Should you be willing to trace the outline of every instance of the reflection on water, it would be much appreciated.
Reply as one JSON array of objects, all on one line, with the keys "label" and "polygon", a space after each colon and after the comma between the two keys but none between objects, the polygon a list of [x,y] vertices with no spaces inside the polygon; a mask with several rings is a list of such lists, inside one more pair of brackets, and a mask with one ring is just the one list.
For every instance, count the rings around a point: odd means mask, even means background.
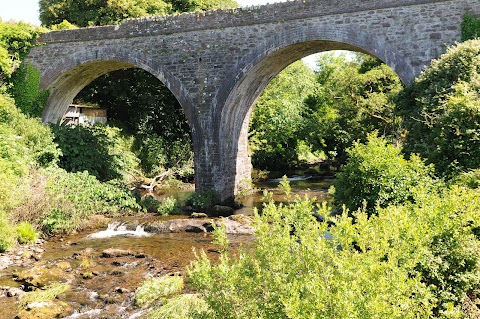
[{"label": "reflection on water", "polygon": [[[321,203],[326,201],[329,202],[332,200],[332,196],[328,191],[334,179],[326,178],[322,178],[303,176],[294,176],[288,178],[291,188],[291,195],[295,197],[297,195],[303,198],[306,194],[309,198],[315,198],[316,202]],[[239,196],[236,200],[244,206],[234,213],[239,214],[252,215],[255,207],[260,211],[262,210],[263,200],[263,193],[265,190],[273,194],[273,200],[278,203],[284,202],[285,196],[281,189],[278,186],[282,179],[283,178],[278,178],[254,183],[254,187],[259,190],[254,193],[247,196]],[[174,197],[180,203],[184,203],[186,198],[193,193],[193,190],[185,191],[180,190],[170,191],[166,190],[154,196],[158,199],[161,200],[167,197]]]}]

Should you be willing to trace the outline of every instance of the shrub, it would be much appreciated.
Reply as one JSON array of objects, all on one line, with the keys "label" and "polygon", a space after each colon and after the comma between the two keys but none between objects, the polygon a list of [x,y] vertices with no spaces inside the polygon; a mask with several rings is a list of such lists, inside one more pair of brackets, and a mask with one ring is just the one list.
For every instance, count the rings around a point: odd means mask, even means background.
[{"label": "shrub", "polygon": [[15,234],[14,229],[11,224],[7,217],[6,213],[0,210],[0,252],[4,252],[14,245],[15,241]]},{"label": "shrub", "polygon": [[142,208],[148,212],[158,213],[159,208],[161,204],[161,202],[157,200],[151,195],[147,195],[147,196],[142,197],[139,202],[139,204]]},{"label": "shrub", "polygon": [[[480,224],[480,196],[477,192],[456,187],[432,193],[427,186],[414,189],[414,203],[378,209],[378,214],[370,217],[363,211],[355,211],[353,219],[345,210],[341,216],[327,217],[333,224],[315,222],[311,212],[315,208],[320,215],[328,216],[330,210],[325,204],[316,208],[309,199],[299,199],[288,205],[267,203],[261,215],[255,214],[255,241],[252,247],[231,258],[226,250],[221,254],[219,264],[212,264],[204,253],[188,268],[189,280],[209,306],[209,313],[200,313],[195,318],[444,318],[472,318],[479,306],[476,296],[479,288],[480,242],[472,233]],[[463,310],[461,306],[468,303],[472,308]]]},{"label": "shrub", "polygon": [[375,211],[377,206],[384,207],[394,204],[400,204],[412,199],[412,192],[414,187],[421,184],[433,185],[433,167],[424,165],[421,159],[414,155],[407,161],[401,153],[401,149],[389,144],[382,138],[377,137],[371,133],[367,138],[367,144],[362,144],[357,142],[347,150],[349,157],[346,164],[341,172],[337,174],[334,182],[335,190],[334,198],[337,205],[345,205],[349,210],[354,211],[363,206],[370,215]]},{"label": "shrub", "polygon": [[102,181],[104,181],[122,178],[136,169],[138,165],[138,161],[135,156],[130,150],[132,146],[133,140],[129,142],[121,136],[121,130],[117,128],[98,124],[93,126],[53,126],[53,131],[55,135],[55,140],[62,152],[62,156],[60,157],[59,166],[70,172],[78,172],[87,171]]},{"label": "shrub", "polygon": [[17,107],[26,115],[37,117],[41,117],[42,113],[47,101],[50,92],[40,90],[39,87],[41,76],[39,71],[31,65],[26,63],[22,63],[12,76],[13,85],[10,90],[11,93],[15,100]]},{"label": "shrub", "polygon": [[38,235],[33,225],[27,222],[22,222],[16,227],[17,237],[17,241],[21,244],[29,243],[33,243],[38,239]]},{"label": "shrub", "polygon": [[175,213],[178,210],[177,201],[175,198],[171,197],[167,197],[162,201],[157,213],[161,215],[167,215]]},{"label": "shrub", "polygon": [[[211,314],[200,313],[199,318],[382,318],[409,318],[426,317],[431,300],[430,294],[418,278],[400,265],[403,257],[395,252],[399,247],[381,239],[365,253],[359,254],[352,243],[368,237],[370,241],[377,232],[373,229],[367,231],[366,226],[371,223],[363,212],[356,218],[362,222],[354,225],[346,213],[335,221],[337,225],[329,230],[334,239],[326,239],[327,223],[316,223],[310,212],[315,208],[310,200],[304,199],[285,206],[271,203],[265,206],[261,216],[255,214],[255,241],[253,250],[242,252],[238,257],[231,257],[225,252],[221,255],[219,264],[214,266],[204,254],[188,269],[190,281],[208,304]],[[328,207],[318,207],[319,214],[328,215]]]},{"label": "shrub", "polygon": [[174,294],[178,293],[182,290],[184,285],[183,278],[179,276],[164,276],[162,277],[156,277],[148,279],[136,290],[135,295],[135,301],[136,305],[141,306],[148,306]]},{"label": "shrub", "polygon": [[193,294],[183,294],[167,300],[164,305],[155,310],[148,315],[148,319],[191,319],[198,318],[194,314],[201,312],[208,312],[208,306],[204,300],[197,295]]},{"label": "shrub", "polygon": [[451,47],[447,51],[440,59],[432,61],[431,65],[427,68],[403,94],[398,103],[398,109],[403,118],[403,122],[407,132],[405,149],[409,153],[417,153],[435,165],[436,171],[443,176],[450,178],[461,172],[480,167],[480,125],[480,39],[463,42]]},{"label": "shrub", "polygon": [[192,193],[186,200],[185,204],[194,208],[195,209],[203,209],[203,210],[212,208],[217,202],[217,195],[215,191],[213,190],[208,190],[210,191]]},{"label": "shrub", "polygon": [[480,187],[480,168],[478,169],[477,169],[462,173],[453,180],[454,183],[458,185],[468,187],[474,189],[479,189]]},{"label": "shrub", "polygon": [[48,181],[46,187],[46,193],[51,203],[49,211],[46,211],[40,222],[43,226],[45,231],[53,233],[73,230],[85,223],[91,215],[101,213],[105,214],[112,213],[116,213],[120,211],[137,211],[141,209],[136,200],[125,186],[118,185],[112,182],[102,183],[87,172],[75,173],[70,173],[58,168],[50,168],[43,171],[48,177]]}]

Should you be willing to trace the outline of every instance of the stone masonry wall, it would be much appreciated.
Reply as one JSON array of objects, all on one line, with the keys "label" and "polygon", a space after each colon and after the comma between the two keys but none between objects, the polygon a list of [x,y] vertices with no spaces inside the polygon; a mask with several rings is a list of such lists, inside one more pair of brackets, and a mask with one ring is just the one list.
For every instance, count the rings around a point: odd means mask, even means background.
[{"label": "stone masonry wall", "polygon": [[436,1],[432,0],[351,0],[336,2],[329,0],[303,0],[249,8],[184,14],[162,17],[128,20],[120,25],[51,32],[42,36],[41,40],[45,45],[37,47],[29,54],[29,61],[41,71],[41,86],[50,90],[50,98],[43,117],[45,122],[54,122],[62,116],[68,105],[83,87],[102,74],[118,69],[140,67],[153,74],[171,90],[184,109],[192,130],[195,154],[196,184],[198,190],[215,189],[226,199],[235,193],[241,180],[249,177],[250,163],[247,146],[248,115],[254,103],[272,77],[289,64],[309,54],[336,49],[345,49],[373,54],[392,67],[406,83],[412,80],[430,60],[439,56],[446,47],[460,39],[460,26],[464,13],[472,12],[480,16],[480,0]]}]

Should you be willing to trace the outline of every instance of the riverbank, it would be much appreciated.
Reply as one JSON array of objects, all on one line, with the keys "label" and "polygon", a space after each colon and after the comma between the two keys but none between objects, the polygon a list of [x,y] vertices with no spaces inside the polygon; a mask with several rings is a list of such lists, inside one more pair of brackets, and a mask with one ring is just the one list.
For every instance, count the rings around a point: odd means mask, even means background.
[{"label": "riverbank", "polygon": [[[4,312],[5,318],[112,318],[137,318],[143,311],[134,305],[135,291],[146,278],[174,274],[183,275],[184,269],[195,257],[193,250],[206,252],[211,260],[218,259],[218,247],[212,243],[211,222],[218,224],[225,222],[229,233],[237,233],[229,235],[233,251],[240,245],[250,242],[253,229],[248,224],[250,218],[238,215],[227,219],[195,218],[186,218],[182,216],[159,217],[152,214],[144,214],[138,218],[128,217],[123,220],[121,226],[109,232],[103,228],[79,232],[73,235],[56,236],[47,241],[40,240],[35,244],[24,246],[18,246],[6,253],[0,255],[0,306]],[[57,286],[66,288],[52,298],[41,297]],[[143,226],[139,232],[139,225]]]}]

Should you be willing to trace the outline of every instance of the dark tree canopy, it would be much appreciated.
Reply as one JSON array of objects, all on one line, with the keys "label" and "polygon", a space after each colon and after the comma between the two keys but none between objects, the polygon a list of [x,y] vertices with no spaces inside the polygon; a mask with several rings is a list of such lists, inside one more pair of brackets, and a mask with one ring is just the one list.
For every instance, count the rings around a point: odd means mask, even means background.
[{"label": "dark tree canopy", "polygon": [[148,16],[157,16],[169,14],[176,12],[183,12],[235,7],[239,5],[233,0],[164,0],[132,0],[128,1],[116,0],[40,0],[40,19],[43,25],[48,27],[54,25],[60,24],[65,20],[76,25],[81,27],[106,25],[119,23],[126,18],[136,18]]}]

